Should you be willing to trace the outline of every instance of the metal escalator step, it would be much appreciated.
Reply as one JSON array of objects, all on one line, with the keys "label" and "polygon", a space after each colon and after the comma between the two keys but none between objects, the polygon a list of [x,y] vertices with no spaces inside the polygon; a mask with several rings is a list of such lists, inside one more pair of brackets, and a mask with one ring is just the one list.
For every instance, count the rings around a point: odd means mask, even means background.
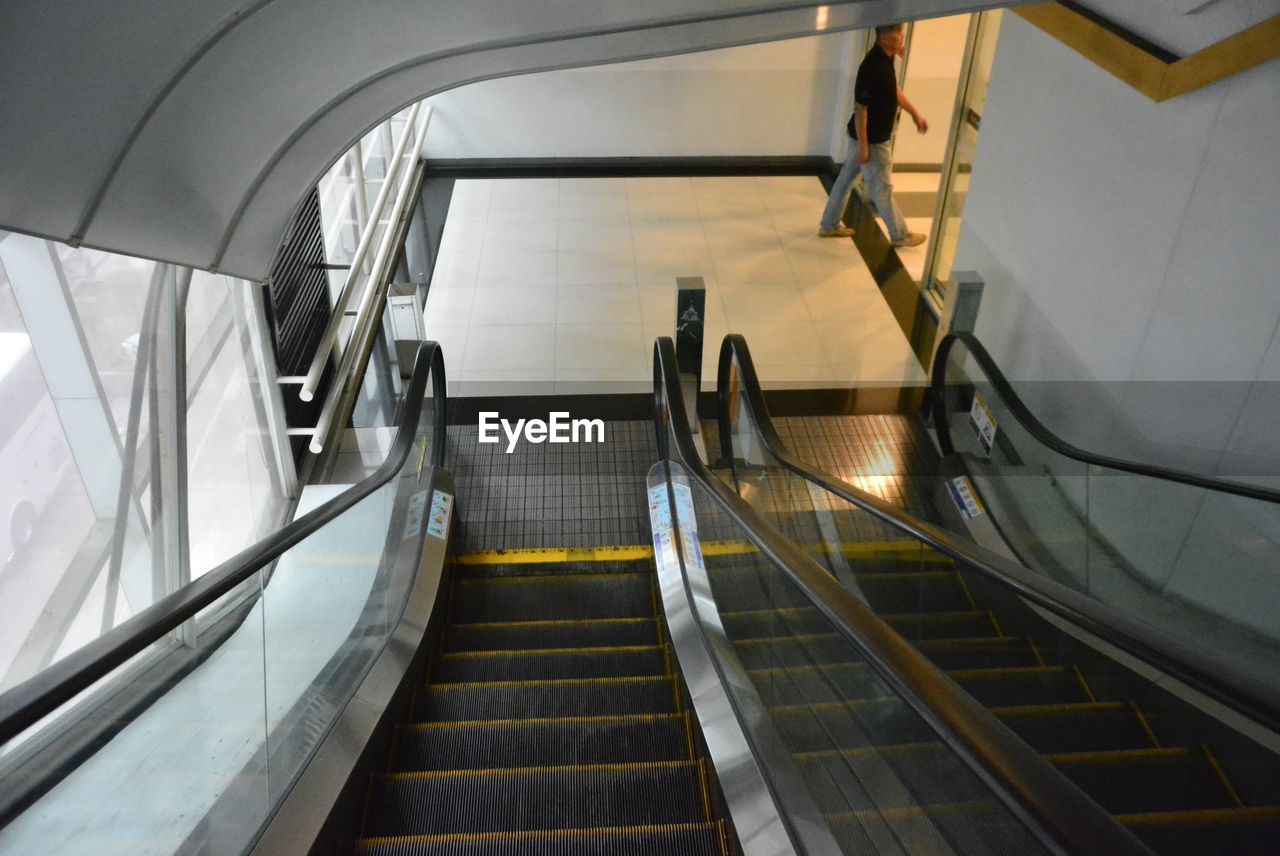
[{"label": "metal escalator step", "polygon": [[751,670],[860,661],[852,643],[838,633],[826,633],[745,640],[734,643],[734,647],[744,668]]},{"label": "metal escalator step", "polygon": [[642,617],[654,617],[652,574],[616,573],[612,574],[575,574],[459,579],[455,585],[450,621],[454,623],[476,623],[547,620]]},{"label": "metal escalator step", "polygon": [[618,619],[563,620],[464,624],[453,624],[446,629],[442,647],[443,651],[594,647],[612,645],[656,645],[658,641],[657,621],[653,618],[622,618]]},{"label": "metal escalator step", "polygon": [[913,643],[916,648],[936,665],[945,670],[960,669],[1029,666],[1043,665],[1025,639],[1015,637],[992,636],[984,638],[939,639],[921,640]]},{"label": "metal escalator step", "polygon": [[597,716],[639,713],[675,713],[675,694],[671,680],[664,676],[637,677],[570,679],[551,681],[510,681],[478,683],[433,684],[421,689],[415,700],[414,716],[420,721],[545,718],[556,716]]},{"label": "metal escalator step", "polygon": [[788,607],[777,609],[761,609],[721,613],[721,620],[728,638],[735,641],[802,634],[831,632],[832,624],[813,607]]},{"label": "metal escalator step", "polygon": [[975,801],[990,798],[989,791],[963,762],[941,743],[920,743],[796,754],[795,761],[817,803],[819,810],[826,814],[860,810],[903,808],[920,805]]},{"label": "metal escalator step", "polygon": [[1060,755],[1051,757],[1054,765],[1109,812],[1119,814],[1238,807],[1219,773],[1203,751],[1183,748],[1154,748],[1150,749]]},{"label": "metal escalator step", "polygon": [[887,686],[865,663],[853,662],[749,670],[748,675],[764,703],[768,705],[779,705],[798,701],[819,702],[886,697],[889,693]]},{"label": "metal escalator step", "polygon": [[393,774],[375,782],[366,819],[366,837],[503,832],[698,823],[705,821],[699,767],[694,761],[599,766]]},{"label": "metal escalator step", "polygon": [[594,648],[548,649],[531,651],[482,651],[452,652],[440,655],[434,665],[434,683],[503,681],[662,675],[666,673],[663,648],[656,646],[611,646]]},{"label": "metal escalator step", "polygon": [[1089,702],[1094,700],[1088,694],[1073,668],[1060,666],[1032,666],[951,670],[947,672],[959,685],[980,702],[989,706]]},{"label": "metal escalator step", "polygon": [[605,764],[687,760],[689,756],[686,716],[672,714],[456,722],[435,722],[402,726],[397,732],[392,761],[392,771],[460,770]]},{"label": "metal escalator step", "polygon": [[1024,740],[1042,753],[1060,753],[1154,747],[1155,743],[1132,707],[1120,702],[1035,705],[991,708],[993,712]]},{"label": "metal escalator step", "polygon": [[938,804],[913,808],[847,812],[826,816],[842,852],[899,854],[903,856],[953,856],[960,853],[985,853],[1016,854],[1040,852],[1044,849],[1010,813],[991,800]]},{"label": "metal escalator step", "polygon": [[775,569],[763,569],[735,566],[716,570],[708,569],[708,576],[715,601],[720,612],[734,612],[795,607],[812,607],[810,599]]},{"label": "metal escalator step", "polygon": [[966,611],[905,614],[886,614],[879,616],[902,636],[909,640],[951,639],[969,637],[987,637],[997,631],[989,613],[975,610]]},{"label": "metal escalator step", "polygon": [[800,704],[780,706],[770,709],[774,725],[784,743],[793,753],[860,748],[879,745],[926,742],[937,737],[921,718],[895,697],[830,703]]},{"label": "metal escalator step", "polygon": [[867,602],[876,613],[937,612],[972,611],[973,605],[955,572],[950,570],[934,570],[887,573],[855,573],[854,577]]},{"label": "metal escalator step", "polygon": [[720,824],[690,823],[590,829],[561,829],[541,831],[462,835],[386,837],[360,840],[357,851],[362,856],[524,856],[529,853],[538,856],[723,856]]},{"label": "metal escalator step", "polygon": [[1280,851],[1280,806],[1118,815],[1117,819],[1162,856],[1189,856],[1203,854],[1229,854],[1233,856],[1273,856]]}]

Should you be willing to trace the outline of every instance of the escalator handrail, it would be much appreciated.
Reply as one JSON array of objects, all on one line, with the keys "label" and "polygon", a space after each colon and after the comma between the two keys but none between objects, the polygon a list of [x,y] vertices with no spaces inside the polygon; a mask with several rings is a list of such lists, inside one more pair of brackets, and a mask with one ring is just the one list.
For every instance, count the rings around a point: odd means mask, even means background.
[{"label": "escalator handrail", "polygon": [[930,380],[932,416],[943,455],[952,455],[955,450],[945,409],[946,368],[952,348],[957,344],[962,345],[973,357],[1016,419],[1037,441],[1063,456],[1088,464],[1272,503],[1280,503],[1280,491],[1187,472],[1166,467],[1121,459],[1084,450],[1060,438],[1039,421],[1023,401],[978,338],[969,332],[951,332],[943,338],[935,354]]},{"label": "escalator handrail", "polygon": [[742,382],[741,394],[766,451],[786,469],[832,493],[956,561],[970,567],[1036,605],[1051,612],[1273,731],[1280,731],[1280,692],[1224,660],[1215,658],[1108,605],[1039,574],[1032,569],[912,515],[898,507],[791,457],[772,424],[746,341],[741,335],[729,334],[722,343],[718,369],[718,419],[721,454],[727,462],[733,460],[728,381],[732,363],[736,358]]},{"label": "escalator handrail", "polygon": [[301,517],[225,561],[197,579],[161,599],[38,674],[0,695],[0,747],[188,620],[299,543],[392,480],[401,471],[414,445],[430,375],[433,401],[431,465],[443,467],[446,424],[446,380],[442,349],[436,342],[421,342],[415,357],[412,376],[406,390],[396,435],[385,460],[372,474]]},{"label": "escalator handrail", "polygon": [[[884,622],[793,541],[785,537],[707,467],[698,452],[691,436],[672,339],[663,336],[656,341],[654,352],[655,425],[660,458],[678,460],[765,557],[798,588],[833,626],[866,657],[867,662],[938,734],[941,740],[969,762],[1013,811],[1025,819],[1029,830],[1055,851],[1150,855],[1148,848],[1008,728]],[[672,426],[676,449],[669,449],[667,425]]]}]

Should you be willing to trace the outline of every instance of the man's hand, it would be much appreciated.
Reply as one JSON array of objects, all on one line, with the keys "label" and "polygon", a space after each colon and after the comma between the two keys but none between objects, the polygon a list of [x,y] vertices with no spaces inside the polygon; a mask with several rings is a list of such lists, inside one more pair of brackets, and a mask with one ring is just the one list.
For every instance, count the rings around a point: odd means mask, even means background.
[{"label": "man's hand", "polygon": [[922,116],[918,114],[912,115],[912,117],[918,132],[918,133],[923,134],[928,131],[928,124],[926,119]]},{"label": "man's hand", "polygon": [[869,146],[863,142],[859,142],[858,147],[858,164],[866,164],[870,158],[870,153]]}]

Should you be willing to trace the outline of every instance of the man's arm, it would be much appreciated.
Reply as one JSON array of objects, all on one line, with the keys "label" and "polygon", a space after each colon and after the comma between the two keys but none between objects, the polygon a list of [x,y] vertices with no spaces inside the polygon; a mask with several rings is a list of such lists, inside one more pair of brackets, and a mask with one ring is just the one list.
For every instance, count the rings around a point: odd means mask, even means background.
[{"label": "man's arm", "polygon": [[863,165],[868,161],[870,156],[867,127],[868,123],[868,114],[866,106],[862,104],[855,104],[855,120],[857,132],[858,162]]},{"label": "man's arm", "polygon": [[907,112],[912,118],[916,126],[919,133],[926,133],[928,129],[928,125],[927,120],[923,117],[909,100],[901,87],[897,87],[897,102],[899,107]]}]

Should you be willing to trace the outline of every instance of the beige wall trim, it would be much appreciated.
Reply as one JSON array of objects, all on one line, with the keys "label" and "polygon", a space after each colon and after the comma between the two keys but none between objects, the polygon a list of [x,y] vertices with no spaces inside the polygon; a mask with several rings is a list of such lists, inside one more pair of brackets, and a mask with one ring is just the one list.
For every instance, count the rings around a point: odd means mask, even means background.
[{"label": "beige wall trim", "polygon": [[1033,5],[1016,7],[1010,10],[1153,100],[1159,102],[1190,92],[1276,58],[1280,56],[1280,16],[1273,17],[1237,34],[1174,62],[1166,62],[1077,12],[1054,1]]}]

